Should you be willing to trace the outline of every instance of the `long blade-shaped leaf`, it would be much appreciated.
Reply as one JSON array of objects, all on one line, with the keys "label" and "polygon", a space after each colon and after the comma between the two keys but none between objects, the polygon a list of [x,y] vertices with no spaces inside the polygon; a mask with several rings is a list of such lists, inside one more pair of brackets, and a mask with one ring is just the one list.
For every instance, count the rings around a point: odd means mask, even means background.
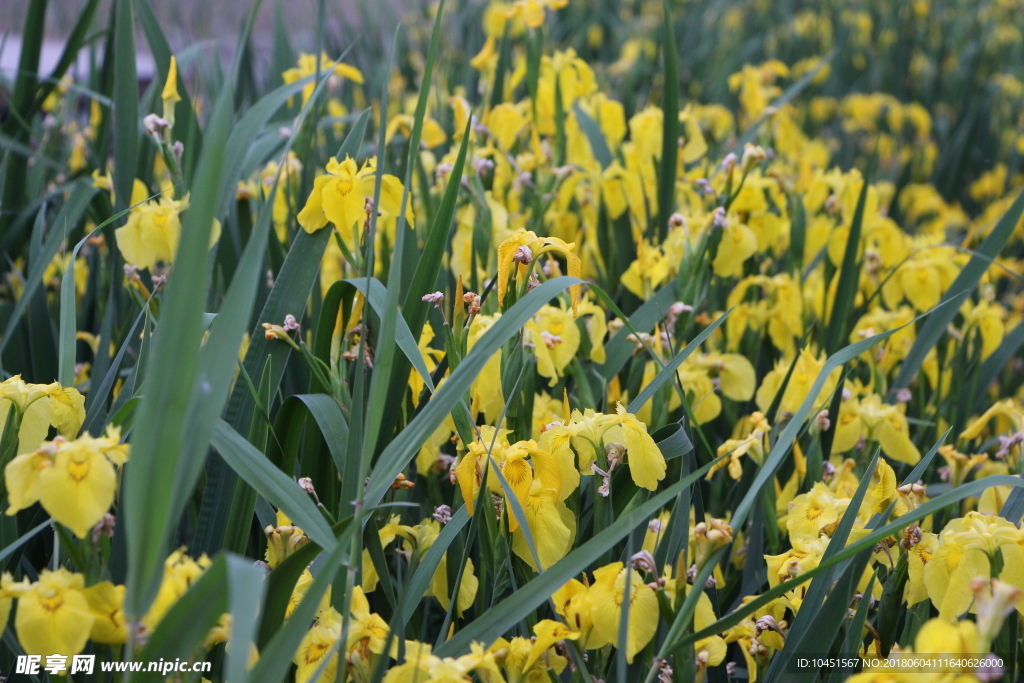
[{"label": "long blade-shaped leaf", "polygon": [[206,146],[196,172],[196,182],[190,206],[183,223],[175,264],[164,295],[160,322],[153,338],[153,349],[146,375],[147,391],[141,403],[132,438],[132,460],[125,473],[124,515],[129,539],[129,568],[125,606],[126,613],[136,620],[142,615],[155,595],[161,573],[163,556],[167,549],[172,488],[166,484],[173,479],[185,441],[182,428],[186,418],[196,372],[209,279],[208,256],[211,229],[218,201],[217,192],[224,145],[231,125],[231,91],[226,87],[216,103],[208,129]]}]

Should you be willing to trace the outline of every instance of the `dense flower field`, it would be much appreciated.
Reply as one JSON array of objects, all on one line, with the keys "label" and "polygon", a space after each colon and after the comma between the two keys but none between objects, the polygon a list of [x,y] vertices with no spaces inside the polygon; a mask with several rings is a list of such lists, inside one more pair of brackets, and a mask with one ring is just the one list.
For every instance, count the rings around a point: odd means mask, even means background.
[{"label": "dense flower field", "polygon": [[[35,654],[37,680],[340,681],[399,683],[594,681],[1019,681],[1024,674],[1024,388],[1024,81],[1024,4],[1018,1],[547,0],[407,2],[404,17],[361,6],[363,25],[336,27],[323,0],[309,45],[288,34],[285,4],[255,2],[230,61],[203,43],[173,53],[148,0],[78,1],[79,20],[53,73],[37,72],[48,3],[28,1],[19,70],[0,84],[0,274],[0,497],[0,672],[18,677]],[[206,672],[98,673],[105,662],[209,661]],[[136,49],[152,52],[158,77],[139,86]],[[272,40],[254,40],[257,13],[274,13]],[[94,675],[71,669],[81,654],[96,656]]]}]

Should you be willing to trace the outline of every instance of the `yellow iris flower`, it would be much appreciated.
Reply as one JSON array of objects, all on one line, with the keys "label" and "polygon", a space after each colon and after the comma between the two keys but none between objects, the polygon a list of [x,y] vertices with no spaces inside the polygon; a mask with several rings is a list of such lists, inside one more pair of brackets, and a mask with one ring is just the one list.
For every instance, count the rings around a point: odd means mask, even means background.
[{"label": "yellow iris flower", "polygon": [[58,382],[45,385],[24,382],[18,374],[0,383],[0,432],[4,428],[13,410],[20,420],[18,454],[33,452],[46,437],[50,426],[55,427],[66,438],[75,438],[85,419],[84,398],[74,387],[63,387]]},{"label": "yellow iris flower", "polygon": [[334,680],[337,676],[338,654],[336,650],[331,654],[326,666],[322,664],[333,648],[337,647],[340,640],[342,622],[341,615],[332,606],[320,612],[316,621],[302,639],[292,660],[297,668],[295,675],[295,683],[307,683],[323,665],[323,680]]},{"label": "yellow iris flower", "polygon": [[212,561],[204,554],[197,561],[188,556],[183,548],[171,553],[165,561],[163,574],[157,595],[147,613],[142,620],[142,625],[148,633],[153,633],[163,618],[170,609],[189,589],[201,576],[210,565]]},{"label": "yellow iris flower", "polygon": [[594,570],[594,581],[588,592],[594,629],[607,642],[619,648],[619,628],[626,581],[630,581],[626,652],[627,662],[632,663],[633,659],[652,639],[657,629],[658,621],[650,616],[659,612],[658,600],[654,590],[644,582],[639,572],[633,569],[625,569],[620,561]]},{"label": "yellow iris flower", "polygon": [[[348,156],[341,163],[333,156],[326,166],[327,173],[314,178],[314,186],[304,206],[297,216],[299,223],[308,234],[324,228],[329,221],[333,224],[351,250],[359,244],[360,227],[367,215],[367,199],[372,199],[375,188],[376,158],[368,159],[361,168]],[[403,186],[398,178],[389,174],[383,174],[378,212],[387,216],[397,216],[401,209]],[[414,217],[411,200],[406,205],[406,221],[412,229]]]},{"label": "yellow iris flower", "polygon": [[[1002,569],[998,576],[1000,580],[1018,587],[1024,587],[1024,549],[1020,544],[1020,531],[1009,521],[994,515],[984,515],[973,511],[960,518],[951,520],[938,536],[938,547],[924,566],[923,577],[928,596],[939,611],[939,619],[953,622],[973,607],[974,596],[971,590],[971,582],[976,577],[987,577],[991,576],[992,560],[996,553],[1002,554]],[[1024,612],[1024,606],[1018,604],[1018,611]]]},{"label": "yellow iris flower", "polygon": [[[180,215],[189,208],[189,195],[177,201],[165,195],[155,200],[144,203],[132,209],[125,225],[115,230],[115,238],[119,249],[126,262],[139,268],[153,270],[158,263],[170,264],[174,260],[179,243],[182,225]],[[221,230],[220,220],[214,219],[211,229],[210,249],[219,241]],[[144,199],[149,192],[143,185],[140,197],[138,189],[133,194],[133,204]]]},{"label": "yellow iris flower", "polygon": [[38,501],[55,520],[67,527],[80,538],[84,538],[95,525],[100,522],[114,501],[117,478],[115,467],[120,467],[127,459],[129,446],[119,444],[119,434],[115,429],[103,437],[93,438],[87,435],[73,441],[60,440],[44,443],[37,451],[16,456],[5,468],[5,482],[8,490],[9,504],[7,514],[12,515]]},{"label": "yellow iris flower", "polygon": [[511,10],[507,12],[506,17],[512,19],[521,17],[528,27],[536,29],[542,26],[545,15],[545,7],[555,11],[568,5],[568,0],[516,0],[513,5]]},{"label": "yellow iris flower", "polygon": [[[808,348],[804,348],[797,359],[795,367],[779,404],[779,416],[795,414],[809,394],[818,375],[825,365],[825,359],[814,355]],[[764,377],[755,397],[758,407],[763,411],[767,411],[772,403],[789,369],[790,360],[780,360],[773,369]],[[836,368],[827,378],[815,400],[819,404],[830,395],[837,383],[840,369]]]},{"label": "yellow iris flower", "polygon": [[[359,69],[343,62],[336,62],[328,57],[326,53],[322,53],[320,60],[320,72],[324,74],[333,70],[335,76],[360,84],[364,83],[364,78]],[[285,84],[293,83],[316,73],[317,61],[316,55],[305,53],[301,53],[298,59],[297,66],[286,70],[282,74],[282,79]],[[302,101],[304,105],[314,92],[317,84],[311,81],[302,87]]]},{"label": "yellow iris flower", "polygon": [[905,417],[898,406],[884,403],[877,394],[872,394],[859,400],[852,397],[841,404],[833,445],[833,452],[842,453],[855,447],[861,438],[877,441],[886,455],[898,461],[913,465],[920,460],[920,453],[909,437],[909,426]]},{"label": "yellow iris flower", "polygon": [[526,325],[528,343],[532,344],[537,362],[537,371],[541,376],[549,379],[549,385],[553,386],[563,374],[565,369],[575,357],[580,344],[580,332],[572,315],[564,309],[546,305]]},{"label": "yellow iris flower", "polygon": [[176,57],[171,54],[167,78],[161,95],[163,106],[163,119],[167,121],[170,127],[174,127],[175,117],[175,106],[181,99],[177,87],[178,73]]},{"label": "yellow iris flower", "polygon": [[15,629],[22,648],[27,654],[44,655],[58,654],[70,657],[81,652],[85,647],[95,620],[84,593],[84,578],[82,574],[73,574],[64,568],[56,571],[42,570],[38,579],[20,594],[15,622]]},{"label": "yellow iris flower", "polygon": [[627,461],[632,479],[637,486],[651,490],[656,490],[658,484],[665,476],[667,467],[663,455],[651,436],[647,432],[647,427],[632,414],[627,412],[623,405],[617,404],[617,423],[607,429],[603,436],[605,443],[620,443],[626,447]]},{"label": "yellow iris flower", "polygon": [[84,594],[90,610],[94,618],[89,638],[94,642],[115,645],[126,643],[128,633],[127,622],[123,609],[123,605],[126,588],[122,585],[115,585],[107,580],[95,584],[85,589]]},{"label": "yellow iris flower", "polygon": [[[528,265],[543,253],[558,252],[565,257],[569,276],[580,277],[581,271],[581,261],[574,251],[575,243],[567,243],[555,237],[539,237],[532,231],[520,229],[498,246],[498,296],[499,304],[503,304],[508,288],[509,279],[513,272],[513,266],[517,265],[514,279],[519,280],[526,275]],[[573,316],[577,314],[582,285],[571,285],[570,290],[572,301]]]}]

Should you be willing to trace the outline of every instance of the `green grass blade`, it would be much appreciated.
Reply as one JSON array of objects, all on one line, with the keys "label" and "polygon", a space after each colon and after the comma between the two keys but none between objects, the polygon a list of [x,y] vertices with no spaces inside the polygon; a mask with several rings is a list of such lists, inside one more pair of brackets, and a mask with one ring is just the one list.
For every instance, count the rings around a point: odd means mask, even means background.
[{"label": "green grass blade", "polygon": [[[385,410],[388,387],[395,358],[394,345],[389,342],[394,336],[401,290],[401,274],[407,240],[405,230],[405,208],[409,197],[408,176],[403,191],[388,275],[386,311],[379,318],[379,328],[374,335],[378,342],[374,350],[373,368],[365,410],[353,412],[353,422],[362,426],[362,434],[354,431],[349,435],[362,437],[359,459],[360,482],[369,470],[372,459],[376,452]],[[398,44],[399,27],[396,27],[387,64],[380,102],[380,121],[378,127],[378,148],[372,207],[379,207],[385,166],[386,135],[389,89],[387,85]],[[375,267],[375,240],[366,239],[365,281],[369,283]],[[371,211],[368,223],[369,234],[376,234],[380,211]],[[361,377],[364,372],[364,355],[360,353],[356,371]],[[360,345],[365,347],[366,335],[360,335]]]},{"label": "green grass blade", "polygon": [[[390,336],[381,338],[393,339],[406,358],[412,366],[424,380],[428,388],[433,391],[434,387],[432,379],[419,349],[417,341],[403,317],[394,321]],[[362,294],[380,318],[384,319],[389,306],[394,303],[388,297],[384,287],[377,279],[353,278],[345,281]],[[406,386],[406,379],[404,374],[401,378],[401,386]],[[405,371],[409,370],[407,365]]]},{"label": "green grass blade", "polygon": [[[804,602],[800,606],[806,605],[809,609],[798,612],[790,628],[787,639],[791,643],[805,644],[806,640],[828,632],[830,620],[822,621],[822,601],[833,587],[834,580],[833,576],[838,566],[814,578],[806,590]],[[844,547],[855,522],[871,480],[871,476],[881,456],[877,451],[871,462],[865,470],[857,489],[832,536],[835,543],[830,542],[821,559],[827,560]],[[794,652],[801,652],[800,647],[786,648],[787,654],[778,655],[780,662],[779,666],[783,666]]]},{"label": "green grass blade", "polygon": [[262,649],[278,630],[284,621],[288,605],[295,586],[302,573],[322,552],[320,546],[310,541],[287,556],[268,575],[267,600],[261,620],[257,646]]},{"label": "green grass blade", "polygon": [[[30,132],[24,123],[32,118],[32,104],[38,84],[38,72],[44,37],[47,0],[32,0],[26,10],[24,27],[21,34],[22,44],[9,112],[2,126],[2,133],[20,143],[28,142]],[[0,206],[5,209],[0,214],[0,241],[5,241],[14,216],[25,199],[28,159],[24,157],[12,157],[6,154]]]},{"label": "green grass blade", "polygon": [[423,295],[432,292],[435,288],[445,249],[452,227],[467,153],[471,122],[468,122],[457,157],[438,209],[431,222],[423,249],[402,307],[403,315],[414,338],[418,339],[431,304],[422,300]]},{"label": "green grass blade", "polygon": [[329,396],[322,394],[306,394],[293,397],[303,404],[316,422],[327,445],[339,474],[343,473],[349,431],[347,421],[337,402]]},{"label": "green grass blade", "polygon": [[982,363],[975,380],[976,391],[968,392],[961,401],[960,414],[966,419],[973,412],[979,412],[984,409],[983,400],[984,392],[996,380],[1016,354],[1024,343],[1024,323],[1020,323],[1006,335],[998,348]]},{"label": "green grass blade", "polygon": [[578,102],[573,103],[572,109],[581,130],[587,138],[593,155],[604,170],[615,160],[608,146],[607,141],[598,123],[585,112]]},{"label": "green grass blade", "polygon": [[396,608],[395,619],[400,621],[402,627],[406,626],[419,605],[430,584],[436,570],[448,549],[459,533],[471,520],[464,505],[453,514],[450,520],[442,529],[438,536],[420,559],[415,571],[406,584],[403,590],[403,598]]},{"label": "green grass blade", "polygon": [[659,243],[664,241],[668,233],[668,222],[674,208],[679,135],[679,83],[678,60],[673,23],[668,0],[663,0],[663,85],[664,89],[663,106],[663,136],[661,157],[658,170],[657,187],[658,208],[657,231]]},{"label": "green grass blade", "polygon": [[273,41],[271,82],[275,87],[284,83],[281,74],[296,62],[290,43],[287,24],[284,17],[284,9],[283,0],[276,0]]},{"label": "green grass blade", "polygon": [[677,297],[674,281],[658,290],[653,297],[638,308],[629,318],[629,326],[625,326],[613,335],[605,346],[606,362],[598,368],[601,376],[610,381],[622,368],[631,357],[635,344],[627,338],[633,333],[631,329],[646,332],[665,317]]},{"label": "green grass blade", "polygon": [[[259,327],[264,321],[279,325],[289,313],[295,315],[305,310],[306,304],[315,283],[318,270],[331,230],[325,228],[312,234],[300,231],[295,238],[259,317],[248,347],[243,365],[250,376],[261,368],[267,357],[271,358],[271,392],[276,393],[284,374],[290,352],[288,344],[266,340]],[[237,481],[232,472],[222,463],[211,459],[207,469],[207,481],[201,509],[202,533],[197,532],[196,547],[211,553],[219,549],[223,541],[223,531],[227,521]],[[247,387],[236,385],[230,397],[224,418],[236,431],[246,427],[254,407],[254,401]],[[369,109],[359,117],[342,146],[342,151],[355,155],[361,145],[369,115]]]},{"label": "green grass blade", "polygon": [[123,209],[129,205],[139,157],[140,121],[138,107],[138,83],[136,70],[135,23],[134,0],[116,0],[116,22],[114,32],[114,77],[113,100],[114,154],[113,184],[115,191],[117,209]]},{"label": "green grass blade", "polygon": [[221,456],[238,475],[303,529],[308,537],[323,548],[329,550],[334,548],[335,538],[328,523],[307,494],[293,479],[276,467],[258,450],[221,419],[216,425],[211,443]]},{"label": "green grass blade", "polygon": [[[174,137],[186,143],[182,165],[186,180],[192,179],[189,172],[202,149],[203,136],[198,124],[192,99],[186,87],[183,73],[179,70],[177,82],[178,93],[181,99],[174,108],[175,118]],[[158,19],[150,6],[151,0],[136,0],[136,9],[139,21],[156,66],[157,87],[161,89],[166,82],[169,70],[172,51]]]},{"label": "green grass blade", "polygon": [[267,583],[264,572],[249,559],[241,556],[229,553],[225,555],[227,564],[226,583],[229,610],[232,618],[229,630],[229,638],[226,648],[226,657],[227,661],[225,681],[244,681],[247,675],[248,664],[257,631],[259,614],[263,611],[264,593]]},{"label": "green grass blade", "polygon": [[[106,406],[107,398],[120,374],[121,366],[125,356],[137,337],[139,326],[147,317],[148,309],[143,309],[138,314],[128,333],[106,371],[102,376],[98,373],[92,377],[92,382],[86,403],[86,419],[83,425],[83,431],[92,434],[99,434],[103,427],[103,418],[106,413]],[[101,377],[100,382],[95,381]]]},{"label": "green grass blade", "polygon": [[195,388],[186,417],[182,455],[175,477],[174,494],[172,499],[171,520],[177,520],[185,506],[201,473],[212,432],[228,398],[243,337],[249,325],[256,296],[259,278],[263,276],[264,254],[271,227],[272,211],[267,207],[261,211],[234,273],[231,283],[209,330],[209,334],[198,355]]},{"label": "green grass blade", "polygon": [[169,538],[172,489],[166,484],[173,480],[185,441],[182,431],[192,398],[203,325],[203,316],[209,281],[208,255],[211,229],[218,200],[216,193],[221,170],[223,147],[231,125],[231,91],[225,88],[215,106],[207,132],[207,142],[198,166],[190,208],[184,219],[174,267],[162,299],[160,324],[153,336],[153,348],[146,374],[148,388],[133,431],[131,464],[126,468],[124,504],[129,546],[129,570],[125,612],[135,619],[142,615],[155,595]]},{"label": "green grass blade", "polygon": [[932,447],[921,459],[906,478],[902,481],[901,486],[903,486],[920,481],[928,467],[938,452],[938,450],[949,436],[953,428],[948,428],[946,431]]},{"label": "green grass blade", "polygon": [[[422,300],[422,295],[435,291],[446,246],[452,229],[470,137],[471,121],[468,121],[459,151],[439,206],[431,221],[424,245],[405,295],[404,302],[401,309],[403,322],[407,324],[411,336],[417,343],[426,320],[430,305]],[[393,405],[401,401],[406,385],[404,378],[410,367],[400,356],[396,360],[387,398],[388,405]],[[385,415],[381,431],[386,433],[393,428],[398,416],[396,412],[390,411]],[[418,347],[415,356],[405,355],[415,364],[420,359]],[[426,384],[433,390],[432,381]]]},{"label": "green grass blade", "polygon": [[66,41],[60,57],[50,74],[40,86],[33,105],[33,111],[38,111],[47,98],[53,91],[63,76],[76,60],[91,27],[99,4],[99,0],[89,0],[87,4],[80,10],[74,26]]},{"label": "green grass blade", "polygon": [[866,201],[871,179],[870,174],[865,174],[849,231],[835,296],[828,318],[824,346],[827,354],[833,354],[844,344],[853,316],[853,310],[861,269],[861,265],[858,259]]},{"label": "green grass blade", "polygon": [[7,558],[31,540],[43,530],[52,526],[52,520],[46,519],[45,521],[30,529],[21,534],[19,537],[0,551],[0,567],[5,566]]},{"label": "green grass blade", "polygon": [[279,110],[306,85],[312,80],[311,76],[280,87],[263,97],[241,116],[237,123],[233,128],[225,149],[225,171],[222,182],[222,195],[223,199],[222,212],[226,212],[231,202],[235,200],[233,192],[227,192],[227,188],[234,188],[241,176],[247,155],[258,135],[265,127],[271,118]]}]

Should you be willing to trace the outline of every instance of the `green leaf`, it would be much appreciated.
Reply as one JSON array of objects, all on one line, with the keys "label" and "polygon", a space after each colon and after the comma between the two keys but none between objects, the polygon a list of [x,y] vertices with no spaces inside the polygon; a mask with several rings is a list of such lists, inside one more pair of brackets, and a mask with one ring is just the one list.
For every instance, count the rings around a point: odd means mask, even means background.
[{"label": "green leaf", "polygon": [[138,83],[136,71],[135,27],[134,0],[116,0],[116,20],[114,32],[114,86],[113,97],[114,157],[113,184],[118,209],[123,209],[129,205],[139,158],[139,137],[140,123],[138,111]]},{"label": "green leaf", "polygon": [[43,522],[23,533],[15,540],[1,550],[0,551],[0,567],[6,565],[6,561],[12,554],[45,529],[52,526],[52,520],[48,518]]},{"label": "green leaf", "polygon": [[78,16],[74,26],[65,44],[60,57],[50,74],[40,86],[32,106],[33,111],[38,111],[50,94],[54,91],[61,79],[77,58],[80,51],[91,28],[94,17],[99,4],[99,0],[88,0],[87,4],[78,11]]},{"label": "green leaf", "polygon": [[580,128],[588,140],[592,154],[604,170],[613,162],[613,156],[609,148],[603,132],[597,122],[584,111],[577,100],[573,104],[572,109]]},{"label": "green leaf", "polygon": [[349,432],[347,421],[337,402],[329,396],[322,394],[295,395],[296,400],[301,401],[316,422],[327,445],[335,465],[339,473],[343,473]]},{"label": "green leaf", "polygon": [[[225,147],[225,168],[223,176],[221,193],[222,199],[221,213],[226,212],[235,195],[233,189],[241,178],[246,158],[254,142],[267,124],[272,116],[314,79],[312,75],[292,83],[281,86],[264,96],[243,114],[232,130]],[[292,141],[287,146],[290,150]]]},{"label": "green leaf", "polygon": [[146,372],[147,388],[132,435],[132,461],[126,468],[124,482],[124,517],[127,526],[129,569],[124,611],[134,620],[144,614],[156,593],[162,572],[162,562],[169,542],[172,489],[168,484],[174,477],[186,441],[182,432],[192,396],[202,333],[204,308],[209,287],[208,255],[211,229],[218,200],[216,193],[222,165],[222,153],[231,123],[231,89],[225,87],[214,107],[207,132],[207,141],[199,163],[189,211],[185,214],[174,267],[162,298],[160,323],[153,336],[153,348]]},{"label": "green leaf", "polygon": [[[838,567],[823,573],[813,579],[805,594],[805,601],[800,605],[809,607],[797,613],[786,637],[787,647],[775,656],[769,670],[769,677],[782,671],[796,653],[809,652],[832,642],[839,628],[855,589],[870,555],[869,551],[848,566],[836,585],[833,576]],[[880,455],[877,451],[871,462],[865,470],[854,496],[845,511],[821,559],[826,561],[844,547],[858,515],[871,480],[871,476],[880,459]],[[850,573],[854,574],[851,586]],[[825,605],[820,603],[826,596]]]},{"label": "green leaf", "polygon": [[[403,318],[413,339],[418,342],[431,305],[421,299],[423,295],[435,290],[444,254],[453,223],[469,142],[471,121],[468,121],[462,142],[440,204],[430,224],[423,249],[419,256],[416,267],[406,291],[404,302],[401,309]],[[387,405],[394,405],[401,401],[407,384],[404,378],[410,367],[402,359],[397,357],[387,397]],[[389,433],[398,418],[397,411],[392,411],[385,415],[382,425],[382,434]],[[406,354],[406,358],[420,358],[417,344],[416,357]],[[433,384],[431,380],[427,385],[433,391]]]},{"label": "green leaf", "polygon": [[668,223],[674,207],[679,135],[679,84],[678,61],[673,24],[668,0],[663,0],[663,84],[664,88],[663,109],[663,131],[662,149],[658,172],[657,183],[658,212],[657,233],[659,242],[664,242],[668,232]]},{"label": "green leaf", "polygon": [[263,610],[264,590],[267,585],[264,572],[248,558],[228,553],[224,555],[227,562],[226,589],[231,620],[226,651],[227,662],[225,681],[244,681],[247,675],[248,662],[252,652],[258,625],[258,617]]},{"label": "green leaf", "polygon": [[1024,343],[1024,323],[1020,323],[1006,335],[998,347],[982,364],[976,375],[972,380],[977,390],[965,394],[960,409],[960,414],[967,418],[972,411],[977,412],[983,410],[982,399],[985,391],[997,378]]},{"label": "green leaf", "polygon": [[[434,388],[433,381],[425,363],[417,341],[403,317],[397,317],[392,323],[392,328],[387,336],[382,328],[381,339],[392,339],[424,381],[429,389],[433,392]],[[354,278],[343,281],[350,285],[364,296],[378,316],[383,320],[388,309],[393,303],[388,297],[384,286],[376,278]],[[406,378],[404,373],[400,373],[401,387],[406,386]],[[409,366],[405,366],[406,374]]]},{"label": "green leaf", "polygon": [[430,586],[431,580],[445,553],[460,532],[470,520],[466,506],[456,511],[420,560],[416,569],[403,588],[403,597],[396,610],[394,619],[400,621],[402,627],[406,626],[422,600],[423,596]]},{"label": "green leaf", "polygon": [[301,575],[323,550],[315,542],[308,542],[283,559],[268,575],[267,598],[261,622],[257,645],[261,649],[268,643],[284,621],[287,608],[297,582]]},{"label": "green leaf", "polygon": [[653,297],[638,308],[629,318],[629,325],[622,328],[605,344],[606,362],[598,368],[601,376],[610,381],[622,368],[631,356],[635,345],[627,338],[633,333],[630,328],[646,333],[665,317],[676,298],[675,283],[670,283],[656,292]]},{"label": "green leaf", "polygon": [[219,420],[213,433],[212,444],[228,465],[247,483],[289,517],[297,526],[301,527],[309,538],[326,550],[333,550],[336,542],[334,533],[307,493],[290,477],[276,467],[257,449],[223,420]]},{"label": "green leaf", "polygon": [[[216,625],[221,616],[228,610],[227,556],[219,556],[203,573],[188,590],[166,613],[138,656],[138,661],[150,661],[188,659],[201,644],[210,630]],[[160,681],[164,676],[158,671],[144,671],[131,677],[133,681]]]},{"label": "green leaf", "polygon": [[414,338],[418,340],[429,310],[430,304],[422,300],[422,296],[434,290],[454,217],[467,153],[471,122],[467,122],[467,127],[463,134],[462,142],[440,204],[431,222],[420,258],[410,284],[402,309],[403,315]]},{"label": "green leaf", "polygon": [[[388,277],[385,311],[377,311],[381,321],[378,339],[391,340],[397,329],[397,318],[404,317],[398,310],[403,298],[402,274],[409,235],[406,231],[406,212],[412,187],[412,171],[420,152],[420,141],[430,90],[430,83],[440,37],[441,25],[445,1],[441,0],[436,10],[435,19],[408,144],[408,156],[406,161],[402,195],[396,227],[395,240]],[[386,406],[392,404],[390,400],[406,382],[405,375],[407,369],[400,359],[395,359],[394,347],[391,343],[377,344],[363,435],[364,472],[375,451],[384,425],[391,425],[391,420],[385,421]],[[374,194],[374,206],[378,205],[382,181],[385,120],[386,92],[382,97],[382,123],[380,130],[377,176]],[[418,348],[413,355],[406,354],[417,368],[414,358],[420,356]],[[461,172],[457,177],[453,171],[452,179],[461,182]],[[376,213],[371,218],[371,223],[376,226]],[[431,264],[439,268],[440,259]],[[395,374],[394,386],[391,380],[393,370]],[[468,143],[464,138],[463,147]]]},{"label": "green leaf", "polygon": [[[2,126],[3,133],[19,143],[27,142],[31,133],[27,124],[34,114],[32,105],[38,84],[38,70],[44,37],[47,1],[43,0],[32,0],[25,13],[25,21],[21,36],[22,44],[9,112]],[[13,219],[25,199],[28,158],[21,156],[13,157],[5,155],[3,180],[1,184],[0,205],[5,209],[0,214],[0,240],[4,242]]]},{"label": "green leaf", "polygon": [[[321,260],[332,231],[326,228],[311,234],[301,231],[297,234],[263,308],[251,337],[243,365],[250,376],[258,371],[269,356],[271,360],[271,391],[275,394],[284,374],[291,347],[286,344],[267,340],[259,327],[264,321],[279,325],[289,313],[295,315],[304,310],[315,282]],[[230,507],[237,481],[230,469],[214,459],[207,464],[207,480],[200,515],[203,525],[197,532],[195,544],[198,549],[213,553],[221,547]],[[224,419],[237,431],[246,427],[254,407],[254,401],[247,387],[236,385],[229,400]],[[343,144],[339,155],[349,154],[354,156],[362,142],[370,112],[366,110],[360,115]]]},{"label": "green leaf", "polygon": [[272,211],[268,205],[259,214],[218,312],[209,329],[209,334],[198,355],[195,383],[184,425],[182,453],[174,479],[174,493],[170,515],[172,524],[180,517],[202,471],[210,439],[216,422],[223,411],[234,377],[239,350],[251,319],[259,280],[263,276],[264,254],[271,228]]},{"label": "green leaf", "polygon": [[[88,238],[129,212],[132,206],[111,216],[97,226],[77,243],[73,249],[61,283],[60,298],[59,336],[58,345],[59,350],[58,381],[65,386],[70,386],[74,378],[74,368],[76,357],[76,336],[77,332],[76,305],[75,263],[81,249],[86,243]],[[95,399],[91,395],[88,400],[95,403]]]},{"label": "green leaf", "polygon": [[825,351],[830,355],[836,352],[845,342],[849,327],[852,323],[853,309],[862,265],[858,260],[866,200],[870,184],[870,174],[865,174],[849,231],[835,296],[830,310],[825,337]]},{"label": "green leaf", "polygon": [[[168,77],[172,52],[158,20],[150,5],[151,0],[136,0],[136,7],[140,24],[144,33],[156,67],[155,86],[162,89]],[[174,137],[187,143],[185,150],[185,162],[196,159],[202,148],[202,133],[199,128],[192,100],[185,82],[183,74],[179,71],[177,79],[177,89],[181,99],[174,108],[175,120]],[[190,168],[192,163],[182,163],[186,168]],[[185,179],[191,179],[187,174]]]}]

